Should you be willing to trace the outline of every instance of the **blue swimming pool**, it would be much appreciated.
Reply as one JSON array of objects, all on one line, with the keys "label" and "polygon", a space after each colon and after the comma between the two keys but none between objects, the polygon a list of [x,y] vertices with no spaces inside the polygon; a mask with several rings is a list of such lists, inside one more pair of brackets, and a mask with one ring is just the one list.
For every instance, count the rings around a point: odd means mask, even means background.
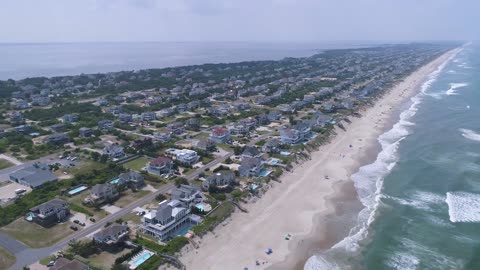
[{"label": "blue swimming pool", "polygon": [[272,172],[271,170],[263,169],[262,169],[259,174],[259,175],[263,177],[267,176]]},{"label": "blue swimming pool", "polygon": [[195,205],[196,208],[201,211],[205,211],[204,206],[202,203],[199,203]]},{"label": "blue swimming pool", "polygon": [[121,179],[117,178],[112,180],[109,182],[112,184],[118,184],[120,180]]},{"label": "blue swimming pool", "polygon": [[143,251],[140,255],[136,257],[131,261],[131,265],[133,266],[133,270],[142,264],[152,256],[152,253],[151,253],[147,251]]},{"label": "blue swimming pool", "polygon": [[80,186],[76,188],[69,191],[68,192],[69,195],[74,195],[79,193],[87,189],[87,187],[85,186]]},{"label": "blue swimming pool", "polygon": [[25,219],[30,222],[33,220],[34,214],[32,213],[30,213],[26,215]]},{"label": "blue swimming pool", "polygon": [[193,226],[193,224],[188,224],[188,225],[177,232],[178,237],[179,236],[182,236],[186,234]]},{"label": "blue swimming pool", "polygon": [[282,151],[281,150],[280,155],[285,156],[289,156],[291,153],[288,151]]}]

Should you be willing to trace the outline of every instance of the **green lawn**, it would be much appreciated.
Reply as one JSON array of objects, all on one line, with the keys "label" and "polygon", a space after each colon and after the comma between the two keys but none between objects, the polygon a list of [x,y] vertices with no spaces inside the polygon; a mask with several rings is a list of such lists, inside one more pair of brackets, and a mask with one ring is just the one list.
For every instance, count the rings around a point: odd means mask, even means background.
[{"label": "green lawn", "polygon": [[90,171],[97,170],[101,170],[106,169],[106,165],[101,163],[90,160],[86,160],[88,161],[82,161],[81,164],[74,167],[66,168],[65,171],[66,171],[72,175],[76,175],[76,174]]},{"label": "green lawn", "polygon": [[105,210],[101,209],[97,209],[83,205],[82,203],[87,196],[89,196],[90,192],[91,191],[87,190],[75,196],[71,197],[63,197],[70,205],[71,210],[75,212],[80,212],[86,214],[87,216],[91,216],[98,220],[107,216],[108,214]]},{"label": "green lawn", "polygon": [[9,161],[5,159],[1,159],[0,157],[0,169],[4,169],[10,167],[15,165]]},{"label": "green lawn", "polygon": [[220,219],[218,220],[223,220],[224,218],[228,216],[233,212],[234,208],[233,204],[230,202],[224,202],[217,208],[212,212],[208,215],[211,217],[216,217]]},{"label": "green lawn", "polygon": [[151,191],[145,190],[141,190],[134,192],[130,190],[126,190],[128,191],[123,192],[122,196],[113,204],[116,204],[114,205],[122,208],[127,206],[137,200],[145,196],[150,193],[151,193]]},{"label": "green lawn", "polygon": [[27,221],[22,217],[7,225],[0,229],[2,231],[8,234],[27,245],[33,248],[38,248],[50,246],[71,234],[72,230],[69,228],[72,223],[70,222],[66,222],[62,224],[56,224],[50,228],[45,228],[35,223]]},{"label": "green lawn", "polygon": [[11,266],[16,262],[16,260],[15,256],[6,250],[4,248],[0,247],[0,269],[7,269]]},{"label": "green lawn", "polygon": [[133,160],[125,163],[123,165],[125,168],[136,171],[141,171],[147,164],[150,160],[147,158],[143,157],[139,157],[139,158]]},{"label": "green lawn", "polygon": [[111,266],[114,265],[116,259],[121,256],[129,252],[131,250],[129,249],[123,249],[123,250],[113,253],[105,251],[100,252],[102,253],[92,255],[84,260],[89,262],[87,263],[97,269],[107,270],[111,269]]}]

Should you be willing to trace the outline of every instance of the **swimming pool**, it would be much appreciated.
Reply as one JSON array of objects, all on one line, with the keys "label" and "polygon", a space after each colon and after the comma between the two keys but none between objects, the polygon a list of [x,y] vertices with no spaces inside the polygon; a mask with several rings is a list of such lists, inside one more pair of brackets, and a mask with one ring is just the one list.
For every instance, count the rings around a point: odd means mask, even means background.
[{"label": "swimming pool", "polygon": [[178,237],[179,236],[182,236],[186,234],[193,226],[193,224],[188,224],[188,225],[177,232]]},{"label": "swimming pool", "polygon": [[117,178],[112,180],[109,182],[112,184],[118,184],[120,180],[121,179]]},{"label": "swimming pool", "polygon": [[259,172],[259,175],[263,177],[267,176],[272,172],[271,170],[263,169]]},{"label": "swimming pool", "polygon": [[77,187],[69,191],[68,192],[69,195],[74,195],[79,193],[87,189],[87,187],[85,186],[81,186]]},{"label": "swimming pool", "polygon": [[32,213],[30,213],[26,215],[25,219],[30,222],[33,220],[34,214]]},{"label": "swimming pool", "polygon": [[289,156],[291,153],[288,151],[282,151],[281,150],[280,155],[285,156]]},{"label": "swimming pool", "polygon": [[130,267],[128,268],[133,269],[135,269],[146,261],[152,256],[153,256],[153,253],[147,250],[143,250],[137,255],[129,262]]}]

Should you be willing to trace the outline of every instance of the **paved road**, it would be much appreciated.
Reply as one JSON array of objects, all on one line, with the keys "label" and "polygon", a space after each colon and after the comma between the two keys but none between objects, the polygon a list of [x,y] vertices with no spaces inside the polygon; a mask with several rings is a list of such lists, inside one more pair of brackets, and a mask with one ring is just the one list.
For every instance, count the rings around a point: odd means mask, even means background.
[{"label": "paved road", "polygon": [[[169,184],[154,192],[134,202],[128,206],[115,213],[108,216],[83,230],[72,234],[66,238],[52,246],[38,249],[24,249],[14,253],[17,258],[17,262],[9,269],[14,270],[21,270],[24,266],[29,265],[53,253],[66,247],[72,239],[81,239],[101,228],[108,222],[113,222],[123,216],[132,212],[136,208],[144,205],[154,200],[157,195],[171,190],[174,186],[173,184]],[[0,245],[4,246],[0,236]]]},{"label": "paved road", "polygon": [[[169,184],[154,192],[134,202],[128,206],[115,213],[108,216],[83,230],[72,234],[66,238],[50,247],[35,249],[28,248],[14,239],[7,235],[0,234],[0,246],[6,247],[10,251],[15,254],[17,261],[9,270],[21,270],[24,266],[29,265],[66,247],[72,239],[81,239],[101,228],[108,222],[113,222],[123,216],[132,212],[136,208],[144,205],[154,200],[157,195],[161,193],[165,193],[172,189],[175,185]],[[197,169],[186,177],[190,181],[195,179],[208,168],[211,168],[224,161],[233,155],[233,153],[229,152],[222,156],[219,157],[202,167]],[[252,145],[272,135],[273,133],[269,132],[250,141],[247,145]],[[44,158],[46,161],[54,156]],[[2,169],[0,173],[4,173]]]}]

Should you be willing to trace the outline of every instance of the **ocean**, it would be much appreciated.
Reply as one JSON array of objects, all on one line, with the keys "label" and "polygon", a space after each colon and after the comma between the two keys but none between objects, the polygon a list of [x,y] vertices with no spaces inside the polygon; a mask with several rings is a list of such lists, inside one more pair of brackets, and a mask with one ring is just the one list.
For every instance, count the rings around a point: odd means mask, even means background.
[{"label": "ocean", "polygon": [[159,68],[212,63],[223,63],[258,60],[278,60],[288,57],[307,57],[326,49],[336,49],[371,46],[377,42],[356,42],[278,43],[232,42],[140,42],[124,43],[117,42],[105,43],[0,43],[0,80],[13,79],[22,79],[27,77],[77,75],[83,73],[87,74],[153,68]]},{"label": "ocean", "polygon": [[362,167],[352,177],[361,201],[364,206],[350,235],[330,249],[310,258],[305,265],[306,270],[323,269],[480,269],[480,120],[480,49],[480,44],[471,44],[431,74],[416,96],[402,108],[400,119],[393,128],[378,138],[382,149],[374,163]]}]

